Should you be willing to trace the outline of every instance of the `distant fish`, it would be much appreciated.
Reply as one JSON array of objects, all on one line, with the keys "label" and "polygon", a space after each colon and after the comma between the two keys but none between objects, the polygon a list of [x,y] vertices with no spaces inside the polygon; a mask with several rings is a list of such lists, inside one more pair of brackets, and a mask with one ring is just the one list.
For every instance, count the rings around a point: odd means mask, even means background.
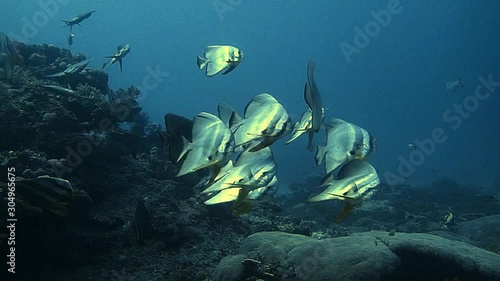
[{"label": "distant fish", "polygon": [[449,81],[445,83],[446,90],[449,92],[456,92],[459,87],[463,87],[462,80],[460,77],[457,77],[456,79]]},{"label": "distant fish", "polygon": [[205,112],[201,112],[193,118],[192,137],[192,142],[188,141],[184,136],[181,136],[183,143],[183,148],[177,161],[183,160],[181,167],[177,174],[178,177],[208,167],[215,168],[214,166],[221,166],[225,164],[229,156],[233,154],[234,150],[234,138],[232,133],[229,129],[217,116]]},{"label": "distant fish", "polygon": [[89,60],[85,60],[68,66],[64,71],[49,75],[45,75],[46,78],[49,78],[60,77],[68,75],[77,74],[84,70],[86,68],[90,61],[90,58]]},{"label": "distant fish", "polygon": [[229,73],[236,68],[243,59],[244,55],[238,48],[232,46],[214,45],[212,46],[208,46],[205,48],[204,57],[197,56],[197,64],[200,69],[206,68],[206,76],[211,77],[223,71],[222,76]]},{"label": "distant fish", "polygon": [[69,20],[62,20],[62,21],[67,24],[65,25],[70,27],[68,39],[68,44],[71,46],[73,43],[73,39],[74,35],[72,31],[73,26],[76,25],[80,26],[80,23],[91,16],[95,11],[91,11],[77,16]]},{"label": "distant fish", "polygon": [[66,26],[70,26],[71,29],[74,25],[79,25],[80,27],[80,23],[91,16],[95,11],[91,11],[86,13],[78,15],[69,20],[61,20],[66,23]]},{"label": "distant fish", "polygon": [[345,208],[337,218],[337,222],[343,220],[352,210],[355,205],[373,196],[377,189],[380,183],[380,181],[376,171],[369,163],[363,160],[353,160],[342,167],[337,175],[337,179],[334,179],[334,172],[330,173],[322,180],[321,185],[322,187],[326,187],[326,190],[319,194],[308,199],[308,202],[317,202],[327,200],[341,200],[345,201]]},{"label": "distant fish", "polygon": [[448,211],[446,211],[446,213],[442,222],[442,226],[446,226],[452,222],[454,218],[454,216],[452,212]]},{"label": "distant fish", "polygon": [[6,34],[0,32],[0,66],[4,71],[4,76],[9,82],[12,81],[13,72],[14,68],[14,64],[16,59],[16,52],[14,46],[12,42]]},{"label": "distant fish", "polygon": [[45,84],[43,85],[38,85],[41,87],[47,89],[54,91],[52,92],[67,94],[78,94],[79,92],[80,91],[76,91],[69,88],[65,88],[57,85],[53,85]]},{"label": "distant fish", "polygon": [[122,73],[122,59],[130,52],[131,46],[132,45],[128,44],[124,46],[118,46],[117,48],[117,52],[115,55],[111,56],[107,56],[107,58],[111,58],[110,62],[106,64],[107,63],[104,63],[102,68],[104,69],[118,61],[120,66],[120,70]]},{"label": "distant fish", "polygon": [[416,149],[416,145],[412,143],[408,143],[407,145],[409,149],[414,150]]},{"label": "distant fish", "polygon": [[376,139],[364,129],[340,119],[332,118],[325,123],[327,135],[327,142],[326,146],[318,146],[315,158],[317,165],[321,165],[324,159],[326,174],[330,173],[342,165],[356,159],[365,159],[373,153],[376,147]]},{"label": "distant fish", "polygon": [[[264,93],[253,97],[251,101],[246,105],[244,113],[244,120],[235,112],[231,115],[230,122],[230,128],[234,133],[236,146],[243,146],[252,143],[253,146],[250,151],[254,152],[271,145],[279,139],[290,133],[291,128],[291,119],[283,106],[270,94]],[[254,140],[261,140],[255,144]]]}]

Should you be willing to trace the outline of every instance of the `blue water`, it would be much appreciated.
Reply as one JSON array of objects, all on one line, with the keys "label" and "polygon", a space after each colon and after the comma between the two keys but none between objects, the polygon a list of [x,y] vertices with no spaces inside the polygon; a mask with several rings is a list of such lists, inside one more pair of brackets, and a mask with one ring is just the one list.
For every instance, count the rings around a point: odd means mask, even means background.
[{"label": "blue water", "polygon": [[[500,89],[493,89],[489,97],[479,100],[473,97],[476,87],[481,84],[478,77],[500,81],[499,55],[500,39],[500,2],[495,0],[475,1],[403,1],[399,3],[383,0],[370,1],[290,0],[152,1],[109,0],[105,1],[31,1],[2,0],[0,12],[0,30],[17,40],[37,44],[45,43],[67,48],[68,30],[61,21],[91,10],[97,12],[74,29],[74,45],[69,48],[75,53],[80,52],[94,59],[89,66],[99,68],[105,60],[103,56],[114,55],[117,45],[132,44],[131,52],[124,60],[122,74],[116,64],[108,68],[111,88],[141,86],[151,67],[170,74],[144,94],[141,103],[153,122],[162,123],[164,113],[171,112],[191,117],[201,111],[216,113],[216,105],[223,100],[242,112],[245,105],[254,95],[264,92],[271,93],[284,105],[296,122],[306,107],[303,97],[307,60],[313,56],[316,61],[316,80],[323,99],[327,117],[338,117],[364,127],[378,139],[378,150],[369,160],[376,168],[384,182],[389,174],[401,176],[398,167],[403,159],[421,156],[413,159],[414,172],[404,173],[403,177],[407,183],[425,183],[443,177],[449,177],[461,183],[472,183],[479,187],[490,184],[500,175],[499,121]],[[306,136],[285,147],[281,141],[273,145],[279,169],[278,176],[283,184],[300,181],[310,175],[323,174],[323,168],[314,166],[313,153],[306,150]],[[245,59],[230,75],[207,78],[196,66],[196,55],[201,55],[205,45],[230,44],[239,47],[245,54]],[[436,143],[433,153],[413,152],[406,147],[409,142],[430,138],[437,127],[447,137],[443,143]],[[356,27],[363,31],[367,25],[373,27],[369,43],[347,58],[342,51],[341,44],[355,45]],[[373,12],[388,11],[388,4],[395,11],[385,26],[374,22]],[[456,92],[446,92],[444,82],[461,76],[465,85]],[[447,113],[447,120],[442,115],[465,101],[470,102],[468,116],[461,117],[456,113]],[[315,143],[322,143],[325,137],[323,132],[315,137]],[[225,12],[216,9],[217,2],[230,8]],[[44,3],[52,4],[49,10],[42,10]],[[488,93],[484,86],[481,91]]]}]

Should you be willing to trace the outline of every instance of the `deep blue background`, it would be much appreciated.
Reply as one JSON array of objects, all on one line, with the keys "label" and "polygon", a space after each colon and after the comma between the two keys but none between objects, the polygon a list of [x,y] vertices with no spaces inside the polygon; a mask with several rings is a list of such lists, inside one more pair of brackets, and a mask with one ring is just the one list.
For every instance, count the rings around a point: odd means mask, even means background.
[{"label": "deep blue background", "polygon": [[[392,18],[359,54],[353,54],[349,64],[339,46],[343,42],[354,45],[355,27],[363,29],[373,18],[370,12],[386,9],[388,1],[268,0],[219,1],[228,4],[241,2],[220,17],[214,6],[214,1],[160,0],[133,1],[127,0],[85,1],[62,1],[54,15],[37,27],[34,34],[22,33],[27,20],[33,22],[34,15],[47,15],[39,5],[51,1],[17,0],[2,0],[0,5],[0,30],[17,39],[36,44],[45,43],[67,48],[68,30],[61,21],[91,10],[97,11],[93,16],[74,28],[75,42],[70,49],[75,53],[81,52],[92,58],[91,67],[101,67],[105,56],[115,54],[117,45],[132,44],[131,53],[124,59],[123,74],[115,64],[107,69],[112,88],[141,85],[149,67],[158,67],[171,75],[154,89],[146,93],[141,103],[153,122],[161,123],[165,112],[173,112],[191,117],[201,111],[216,113],[217,103],[224,101],[241,111],[252,96],[264,92],[270,93],[283,103],[296,122],[306,107],[302,96],[308,58],[316,58],[316,79],[329,117],[339,117],[364,127],[378,138],[378,150],[370,160],[384,179],[387,172],[397,173],[400,155],[407,159],[410,152],[406,143],[430,137],[433,128],[442,127],[449,139],[438,147],[409,178],[408,182],[427,182],[446,176],[461,182],[473,183],[479,187],[490,184],[500,176],[499,88],[454,131],[443,119],[443,113],[472,94],[479,83],[477,77],[493,74],[493,80],[500,81],[499,55],[500,45],[500,2],[495,0],[475,1],[468,0],[418,1],[401,1],[402,12]],[[278,162],[280,181],[284,184],[302,180],[310,175],[323,173],[323,168],[314,166],[313,153],[306,150],[306,137],[286,146],[279,142],[273,146]],[[196,65],[196,55],[201,55],[205,45],[230,44],[239,47],[245,54],[245,60],[229,75],[206,78]],[[458,76],[463,77],[464,87],[455,93],[445,92],[444,83]],[[315,142],[322,142],[325,136],[322,131]]]}]

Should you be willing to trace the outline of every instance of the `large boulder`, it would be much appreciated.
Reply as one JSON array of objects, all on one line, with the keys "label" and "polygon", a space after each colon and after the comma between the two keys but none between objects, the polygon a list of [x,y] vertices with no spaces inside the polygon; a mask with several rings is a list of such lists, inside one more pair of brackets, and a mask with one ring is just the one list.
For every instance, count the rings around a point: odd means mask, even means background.
[{"label": "large boulder", "polygon": [[277,232],[263,232],[254,234],[248,237],[240,248],[237,255],[224,258],[215,271],[215,280],[228,281],[261,279],[267,281],[276,280],[347,281],[368,280],[372,281],[381,280],[455,280],[500,280],[500,255],[495,254],[459,241],[455,241],[429,234],[401,233],[390,235],[386,232],[373,232],[357,233],[350,236],[318,240],[300,235]]},{"label": "large boulder", "polygon": [[313,240],[308,243],[293,249],[289,252],[287,262],[292,265],[299,280],[381,280],[382,276],[392,273],[399,264],[399,260],[397,256],[386,247],[383,243],[379,243],[375,237],[370,235],[355,235],[351,236],[322,240]]},{"label": "large boulder", "polygon": [[477,245],[484,248],[493,248],[500,245],[500,215],[491,215],[493,216],[488,216],[462,223],[457,227],[457,231],[460,235],[473,241]]},{"label": "large boulder", "polygon": [[385,244],[389,250],[397,255],[401,263],[390,276],[393,279],[383,279],[387,280],[496,280],[500,280],[500,255],[485,250],[460,241],[451,240],[430,234],[418,233],[398,233],[392,237],[382,232],[371,232],[363,235],[373,235]]}]

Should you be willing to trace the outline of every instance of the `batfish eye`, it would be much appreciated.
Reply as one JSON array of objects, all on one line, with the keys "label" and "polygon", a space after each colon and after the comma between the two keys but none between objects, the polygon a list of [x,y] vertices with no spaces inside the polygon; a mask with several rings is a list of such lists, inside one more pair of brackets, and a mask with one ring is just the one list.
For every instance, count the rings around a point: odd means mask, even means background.
[{"label": "batfish eye", "polygon": [[349,153],[350,155],[354,155],[355,153],[354,149],[353,151],[352,149]]}]

